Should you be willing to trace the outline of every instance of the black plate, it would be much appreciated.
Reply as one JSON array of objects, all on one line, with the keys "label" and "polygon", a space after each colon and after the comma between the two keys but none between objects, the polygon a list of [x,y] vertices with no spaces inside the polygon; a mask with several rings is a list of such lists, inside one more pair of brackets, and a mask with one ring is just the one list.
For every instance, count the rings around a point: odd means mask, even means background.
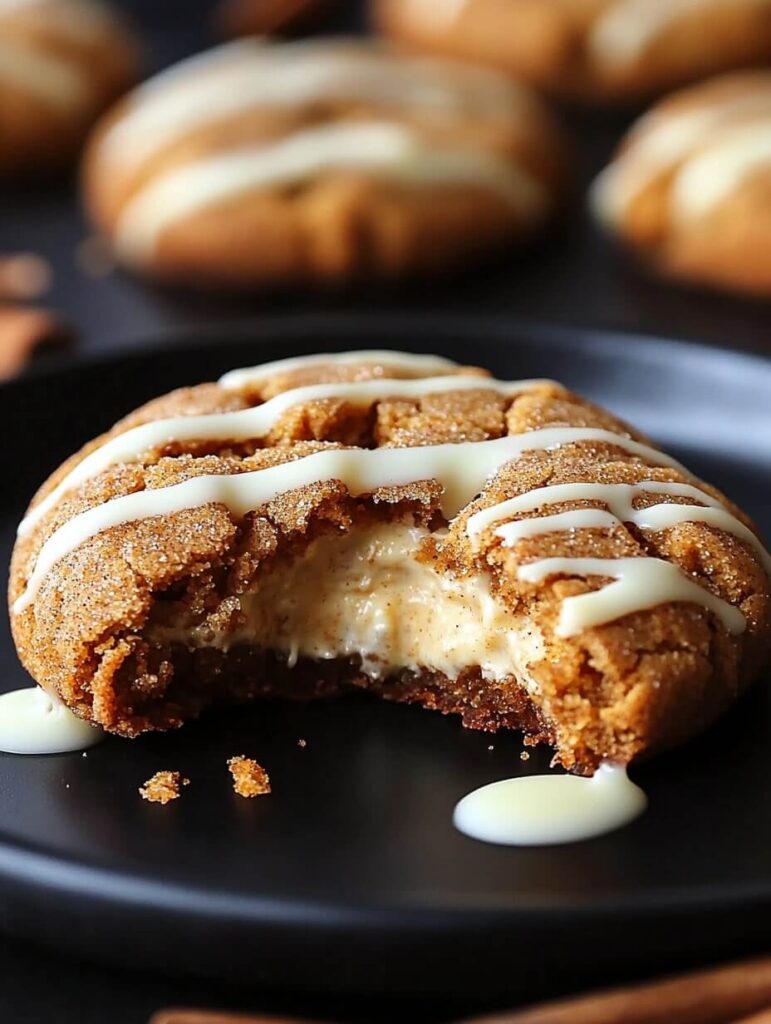
[{"label": "black plate", "polygon": [[[771,938],[771,794],[766,775],[771,728],[768,687],[760,686],[707,736],[635,773],[652,798],[649,813],[619,833],[569,848],[518,850],[481,845],[453,831],[450,814],[457,799],[473,787],[508,775],[545,770],[545,753],[521,763],[518,735],[492,737],[463,730],[455,720],[362,697],[302,707],[278,703],[212,715],[174,735],[109,741],[87,753],[45,757],[0,756],[0,918],[7,930],[72,951],[110,960],[287,987],[514,999],[537,991],[757,949]],[[350,319],[285,322],[212,333],[172,349],[27,378],[0,389],[3,489],[0,505],[4,563],[16,522],[32,489],[61,458],[134,405],[171,387],[212,378],[228,368],[298,352],[368,346],[434,351],[488,365],[501,377],[553,375],[635,422],[769,526],[771,361],[691,344],[520,327],[507,322],[452,319],[358,321]],[[257,757],[272,772],[274,794],[249,803],[232,795],[224,759],[241,752]],[[193,781],[177,803],[162,809],[139,800],[137,785],[161,767],[180,769]],[[5,627],[0,640],[0,689],[25,685]]]}]

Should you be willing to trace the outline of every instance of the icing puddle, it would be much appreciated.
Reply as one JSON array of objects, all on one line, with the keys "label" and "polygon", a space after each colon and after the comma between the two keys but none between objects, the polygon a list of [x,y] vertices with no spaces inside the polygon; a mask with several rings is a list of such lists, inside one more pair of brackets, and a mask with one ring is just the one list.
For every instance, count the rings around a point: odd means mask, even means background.
[{"label": "icing puddle", "polygon": [[104,739],[103,731],[77,717],[60,702],[38,687],[16,690],[0,695],[0,752],[19,754],[51,754],[77,751],[87,749]]},{"label": "icing puddle", "polygon": [[591,778],[568,775],[540,775],[507,779],[486,785],[468,794],[456,806],[453,817],[455,827],[469,837],[490,843],[520,846],[553,845],[581,841],[613,831],[630,822],[643,813],[648,803],[645,793],[629,779],[624,767],[603,763]]}]

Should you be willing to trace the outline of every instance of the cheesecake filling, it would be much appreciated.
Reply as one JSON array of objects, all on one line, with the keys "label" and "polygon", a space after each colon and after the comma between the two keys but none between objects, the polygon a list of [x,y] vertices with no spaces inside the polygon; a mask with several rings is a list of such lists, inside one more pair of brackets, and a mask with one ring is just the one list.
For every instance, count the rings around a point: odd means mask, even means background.
[{"label": "cheesecake filling", "polygon": [[227,631],[153,629],[153,639],[181,641],[192,647],[213,646],[223,649],[248,644],[285,654],[290,667],[301,657],[321,660],[359,657],[362,671],[373,680],[381,679],[401,670],[439,672],[454,680],[465,669],[478,667],[485,678],[494,681],[516,676],[523,685],[532,690],[527,665],[544,657],[543,637],[532,625],[506,608],[492,596],[488,577],[478,574],[455,578],[416,557],[430,533],[428,529],[403,522],[356,527],[344,535],[325,535],[313,540],[301,554],[278,563],[258,581],[254,591],[241,595],[236,627]]}]

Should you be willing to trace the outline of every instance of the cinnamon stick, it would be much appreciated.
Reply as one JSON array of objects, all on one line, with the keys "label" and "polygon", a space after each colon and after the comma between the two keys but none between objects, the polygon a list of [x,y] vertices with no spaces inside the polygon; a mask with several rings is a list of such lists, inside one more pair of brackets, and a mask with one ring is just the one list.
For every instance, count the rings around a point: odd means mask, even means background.
[{"label": "cinnamon stick", "polygon": [[149,1024],[319,1024],[317,1022],[292,1018],[257,1015],[244,1015],[227,1012],[179,1008],[171,1008],[158,1011],[150,1019]]},{"label": "cinnamon stick", "polygon": [[744,1017],[740,1020],[731,1022],[731,1024],[771,1024],[771,1006],[765,1010],[757,1014],[754,1014],[750,1017]]},{"label": "cinnamon stick", "polygon": [[[739,1023],[743,1017],[771,1007],[771,956],[721,967],[673,977],[665,980],[607,991],[535,1006],[519,1011],[475,1018],[472,1024],[722,1024]],[[751,1024],[771,1023],[771,1015],[766,1014]]]},{"label": "cinnamon stick", "polygon": [[28,361],[35,349],[42,345],[68,340],[71,335],[69,327],[53,314],[41,309],[5,306],[0,305],[0,380],[9,379],[21,371]]}]

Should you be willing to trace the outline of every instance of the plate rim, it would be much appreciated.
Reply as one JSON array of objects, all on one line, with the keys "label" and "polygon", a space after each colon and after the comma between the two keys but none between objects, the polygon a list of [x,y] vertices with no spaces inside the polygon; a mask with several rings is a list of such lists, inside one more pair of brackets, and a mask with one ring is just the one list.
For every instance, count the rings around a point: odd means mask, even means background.
[{"label": "plate rim", "polygon": [[[486,926],[507,932],[529,927],[599,927],[619,919],[644,921],[660,915],[690,920],[708,913],[758,913],[771,905],[771,880],[703,884],[687,891],[664,886],[649,889],[636,897],[608,895],[570,906],[541,902],[514,907],[474,907],[382,906],[375,902],[347,903],[307,897],[245,896],[223,888],[207,889],[176,881],[163,882],[147,875],[48,853],[33,842],[18,841],[0,827],[0,892],[15,886],[33,901],[46,894],[85,898],[119,913],[130,910],[141,913],[164,911],[173,922],[191,916],[213,922],[237,919],[258,928],[281,927],[343,931],[367,927],[385,933],[458,935],[472,927]],[[350,347],[353,336],[383,343],[391,336],[399,347],[420,351],[421,340],[447,333],[455,338],[477,332],[486,343],[509,344],[513,350],[528,343],[558,350],[590,351],[609,358],[629,347],[660,363],[673,351],[739,365],[771,377],[771,359],[768,355],[690,339],[669,338],[589,327],[574,327],[521,320],[506,315],[458,316],[446,313],[371,315],[367,314],[301,314],[174,329],[159,335],[174,344],[159,346],[156,333],[142,347],[105,353],[60,365],[48,365],[0,386],[0,401],[4,394],[62,376],[174,356],[178,352],[211,353],[217,338],[225,345],[253,344],[256,352],[267,342],[308,342],[314,335],[326,338],[340,333],[340,348]]]}]

